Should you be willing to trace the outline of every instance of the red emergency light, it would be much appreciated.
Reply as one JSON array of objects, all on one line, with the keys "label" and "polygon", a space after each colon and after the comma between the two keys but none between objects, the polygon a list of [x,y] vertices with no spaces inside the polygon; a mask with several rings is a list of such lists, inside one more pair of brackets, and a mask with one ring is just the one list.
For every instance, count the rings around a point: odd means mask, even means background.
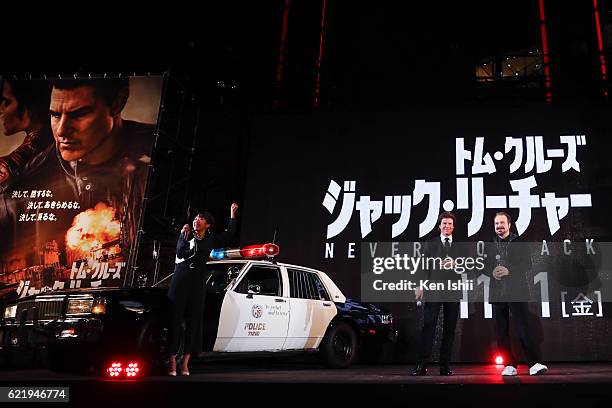
[{"label": "red emergency light", "polygon": [[253,245],[241,248],[240,251],[241,256],[248,258],[253,258],[272,257],[278,255],[279,251],[278,245],[269,243],[262,245]]},{"label": "red emergency light", "polygon": [[212,250],[210,256],[211,260],[234,259],[261,259],[273,257],[279,254],[280,249],[278,245],[270,243],[263,244],[251,245],[235,249],[231,249],[227,250],[222,248]]}]

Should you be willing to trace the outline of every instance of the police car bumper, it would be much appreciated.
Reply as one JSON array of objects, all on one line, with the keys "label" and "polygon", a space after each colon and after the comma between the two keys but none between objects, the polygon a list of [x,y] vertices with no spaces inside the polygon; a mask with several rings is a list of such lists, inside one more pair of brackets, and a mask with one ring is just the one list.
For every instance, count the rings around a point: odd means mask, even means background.
[{"label": "police car bumper", "polygon": [[33,323],[18,323],[13,321],[3,322],[0,326],[0,350],[6,351],[17,350],[39,350],[48,348],[50,346],[62,344],[85,343],[94,343],[99,341],[101,337],[103,326],[102,322],[98,319],[73,318]]},{"label": "police car bumper", "polygon": [[361,333],[361,338],[364,345],[369,345],[382,344],[390,342],[395,343],[398,338],[398,330],[388,325],[380,324],[378,325],[374,325],[362,328]]}]

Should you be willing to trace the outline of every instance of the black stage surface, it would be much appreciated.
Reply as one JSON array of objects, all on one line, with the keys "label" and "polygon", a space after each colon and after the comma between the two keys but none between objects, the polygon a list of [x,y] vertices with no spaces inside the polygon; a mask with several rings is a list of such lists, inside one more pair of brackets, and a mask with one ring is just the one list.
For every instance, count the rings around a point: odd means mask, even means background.
[{"label": "black stage surface", "polygon": [[527,366],[520,366],[518,377],[500,377],[501,366],[469,364],[453,365],[454,377],[437,376],[438,367],[432,364],[428,377],[413,377],[409,375],[412,365],[356,365],[346,370],[329,370],[312,361],[281,361],[277,359],[248,359],[250,360],[195,362],[190,377],[147,376],[138,380],[126,381],[108,380],[92,374],[80,375],[56,373],[45,369],[0,370],[0,386],[69,386],[71,405],[82,406],[117,404],[124,406],[131,404],[167,405],[179,400],[194,399],[201,405],[215,404],[269,406],[323,406],[349,404],[359,406],[377,404],[405,406],[427,404],[459,406],[513,406],[517,407],[550,406],[610,407],[612,403],[612,363],[550,363],[547,375],[529,376]]}]

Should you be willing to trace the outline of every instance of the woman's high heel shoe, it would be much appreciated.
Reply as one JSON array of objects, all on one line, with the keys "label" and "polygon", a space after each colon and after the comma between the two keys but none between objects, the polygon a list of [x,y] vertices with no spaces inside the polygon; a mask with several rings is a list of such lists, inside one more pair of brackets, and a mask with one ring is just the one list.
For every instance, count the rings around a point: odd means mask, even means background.
[{"label": "woman's high heel shoe", "polygon": [[168,375],[171,376],[175,376],[177,375],[176,366],[176,359],[171,357],[169,363],[169,368]]}]

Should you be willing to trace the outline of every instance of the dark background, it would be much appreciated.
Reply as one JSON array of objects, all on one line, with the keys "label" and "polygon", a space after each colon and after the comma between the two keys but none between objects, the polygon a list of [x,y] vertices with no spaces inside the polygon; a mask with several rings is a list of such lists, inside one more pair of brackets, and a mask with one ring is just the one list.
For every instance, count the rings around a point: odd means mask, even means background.
[{"label": "dark background", "polygon": [[[342,192],[332,215],[321,205],[331,179],[342,186],[344,181],[356,180],[356,200],[367,195],[373,201],[384,201],[384,196],[413,195],[415,179],[441,183],[440,203],[448,199],[456,203],[455,137],[464,137],[466,150],[473,151],[475,137],[485,137],[484,152],[503,151],[505,136],[543,135],[545,148],[559,147],[559,135],[585,133],[588,145],[578,147],[577,157],[581,171],[561,172],[562,160],[554,161],[550,171],[538,174],[520,169],[510,175],[509,167],[514,158],[513,152],[495,163],[497,171],[492,174],[471,175],[471,167],[466,163],[466,178],[483,177],[485,195],[515,195],[508,182],[534,174],[537,184],[531,193],[543,197],[545,192],[554,192],[558,198],[580,193],[592,194],[592,208],[570,208],[567,216],[560,221],[561,229],[551,236],[544,208],[532,208],[530,225],[522,235],[523,241],[535,243],[532,255],[533,271],[521,271],[530,283],[538,272],[548,272],[551,318],[540,318],[540,303],[533,303],[530,316],[531,327],[547,361],[586,360],[608,360],[612,354],[612,345],[606,338],[612,332],[609,303],[604,303],[603,317],[561,317],[561,291],[567,291],[566,309],[569,314],[574,312],[569,303],[581,292],[594,301],[593,290],[601,291],[604,302],[610,297],[610,265],[602,266],[601,260],[608,257],[597,248],[597,256],[585,256],[584,242],[587,238],[610,243],[611,219],[602,216],[612,199],[612,187],[605,176],[612,170],[605,156],[611,147],[608,109],[535,105],[524,108],[472,107],[465,105],[449,110],[413,109],[407,112],[286,114],[263,116],[253,123],[241,237],[244,242],[269,242],[274,236],[281,249],[278,259],[283,262],[303,264],[327,272],[348,297],[362,299],[361,278],[363,271],[361,248],[361,242],[420,242],[439,235],[437,227],[420,239],[419,226],[427,214],[429,199],[412,206],[409,225],[405,232],[392,240],[391,227],[400,215],[383,215],[372,226],[372,232],[361,239],[359,212],[355,209],[345,230],[336,236],[326,240],[327,227],[338,217],[343,200]],[[459,361],[488,361],[495,352],[493,319],[483,319],[483,303],[469,303],[469,319],[461,320],[457,331],[454,356]],[[401,335],[398,347],[390,353],[397,359],[416,359],[415,351],[419,340],[422,314],[416,307],[412,295],[408,293],[403,303],[383,303],[393,314]],[[467,209],[454,211],[457,218],[453,239],[459,242],[489,241],[494,237],[493,218],[498,209],[485,209],[482,226],[475,235],[468,237],[467,224],[472,215],[472,198]],[[559,243],[567,239],[573,242],[573,256],[562,256]],[[539,256],[542,240],[549,242],[551,256]],[[326,243],[334,244],[334,258],[326,258]],[[539,288],[529,284],[533,299],[540,299]],[[348,244],[355,242],[354,258],[348,258]],[[483,293],[480,286],[470,296],[472,302]],[[515,221],[519,214],[518,209],[507,209]]]}]

